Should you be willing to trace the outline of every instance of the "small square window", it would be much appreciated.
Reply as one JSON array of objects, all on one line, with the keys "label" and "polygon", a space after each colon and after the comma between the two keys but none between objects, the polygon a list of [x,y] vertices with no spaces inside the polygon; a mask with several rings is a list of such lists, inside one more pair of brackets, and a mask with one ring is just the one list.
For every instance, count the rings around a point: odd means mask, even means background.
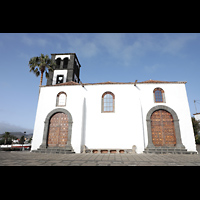
[{"label": "small square window", "polygon": [[64,75],[57,75],[56,84],[63,83],[64,79]]}]

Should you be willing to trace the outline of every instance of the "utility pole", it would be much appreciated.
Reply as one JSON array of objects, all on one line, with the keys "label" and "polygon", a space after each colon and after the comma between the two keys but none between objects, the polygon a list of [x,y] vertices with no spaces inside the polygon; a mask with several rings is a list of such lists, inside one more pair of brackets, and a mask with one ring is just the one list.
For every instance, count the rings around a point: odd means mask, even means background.
[{"label": "utility pole", "polygon": [[197,114],[196,102],[196,100],[194,100],[194,103],[196,112]]},{"label": "utility pole", "polygon": [[196,103],[200,104],[200,100],[194,100],[194,103],[196,112],[197,114],[197,110]]}]

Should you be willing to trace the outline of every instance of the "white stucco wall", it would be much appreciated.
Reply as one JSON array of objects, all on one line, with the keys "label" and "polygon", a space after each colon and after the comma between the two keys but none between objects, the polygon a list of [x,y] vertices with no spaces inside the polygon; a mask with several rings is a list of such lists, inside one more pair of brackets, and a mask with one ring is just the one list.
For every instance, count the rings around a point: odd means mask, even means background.
[{"label": "white stucco wall", "polygon": [[[140,90],[141,94],[141,99],[143,108],[144,116],[144,126],[146,139],[145,141],[147,146],[148,141],[147,130],[146,119],[146,115],[151,108],[157,105],[164,105],[169,107],[175,111],[178,117],[179,121],[180,131],[183,145],[185,146],[188,151],[196,151],[195,141],[194,136],[191,119],[191,116],[186,91],[185,84],[175,84],[171,83],[173,84],[137,84],[137,86]],[[164,90],[165,94],[166,103],[154,103],[153,92],[153,91],[156,87],[160,87]]]},{"label": "white stucco wall", "polygon": [[49,87],[42,87],[40,88],[40,92],[37,110],[35,123],[33,136],[32,149],[33,150],[37,149],[41,145],[43,137],[44,126],[44,122],[49,112],[60,107],[56,107],[56,97],[59,92],[64,91],[67,95],[66,106],[60,108],[63,108],[67,110],[71,113],[73,122],[72,127],[72,135],[71,140],[72,146],[76,152],[80,152],[81,135],[82,119],[82,112],[83,102],[82,104],[84,97],[82,87],[70,86],[71,87],[61,86],[51,86]]},{"label": "white stucco wall", "polygon": [[[44,127],[44,121],[49,112],[56,108],[56,97],[59,92],[64,91],[67,95],[66,106],[61,108],[67,109],[71,114],[73,119],[71,143],[76,153],[80,153],[81,149],[81,145],[85,145],[89,148],[118,148],[131,149],[134,144],[138,148],[136,149],[137,153],[142,153],[148,142],[146,119],[146,115],[151,108],[157,105],[164,105],[169,107],[175,111],[179,119],[182,142],[188,151],[196,151],[193,131],[186,91],[185,84],[140,84],[138,83],[136,87],[132,84],[113,84],[91,85],[85,85],[84,89],[81,85],[51,86],[41,87],[36,116],[32,146],[32,150],[39,148],[39,147],[42,142]],[[101,102],[102,94],[107,91],[112,92],[115,96],[115,113],[101,113]],[[154,103],[153,90],[157,87],[161,87],[165,92],[166,103]]]},{"label": "white stucco wall", "polygon": [[[87,98],[86,102],[87,108],[86,131],[86,141],[85,145],[89,148],[121,148],[132,149],[132,145],[137,145],[137,149],[140,153],[144,149],[142,128],[141,113],[139,101],[137,97],[137,92],[133,85],[88,85],[90,86],[85,86],[87,90]],[[102,94],[107,91],[111,91],[115,96],[115,113],[101,113],[101,102]]]}]

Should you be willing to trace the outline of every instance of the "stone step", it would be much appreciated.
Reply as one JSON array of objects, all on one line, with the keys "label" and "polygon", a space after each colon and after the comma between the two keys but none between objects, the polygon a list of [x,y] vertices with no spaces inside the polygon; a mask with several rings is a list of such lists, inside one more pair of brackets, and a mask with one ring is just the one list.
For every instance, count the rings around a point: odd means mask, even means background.
[{"label": "stone step", "polygon": [[196,152],[189,151],[189,152],[184,148],[175,148],[165,147],[167,148],[163,147],[165,148],[157,147],[159,148],[146,148],[144,152],[144,153],[148,153],[161,154],[171,153],[174,154],[196,154]]},{"label": "stone step", "polygon": [[73,150],[61,148],[39,148],[36,150],[32,150],[33,153],[45,153],[60,154],[71,154],[75,153]]}]

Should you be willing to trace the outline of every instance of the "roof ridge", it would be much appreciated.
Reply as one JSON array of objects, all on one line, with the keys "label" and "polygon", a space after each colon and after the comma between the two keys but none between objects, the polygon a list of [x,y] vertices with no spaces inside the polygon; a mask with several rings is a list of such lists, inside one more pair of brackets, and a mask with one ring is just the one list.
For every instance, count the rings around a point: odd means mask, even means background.
[{"label": "roof ridge", "polygon": [[67,82],[56,84],[56,86],[69,85],[79,85],[79,83],[72,81],[68,81],[70,82]]},{"label": "roof ridge", "polygon": [[[67,85],[65,86],[70,85],[102,85],[106,84],[104,85],[109,84],[135,84],[135,82],[111,82],[111,81],[96,83],[79,83],[72,81],[69,82],[61,83],[53,85],[45,85],[48,86],[63,86]],[[154,84],[165,83],[176,83],[174,84],[178,83],[176,84],[184,83],[184,84],[188,82],[184,81],[167,81],[151,80],[150,78],[150,80],[139,82],[136,83],[139,84],[152,84],[156,83]],[[46,86],[41,86],[44,87]]]},{"label": "roof ridge", "polygon": [[148,80],[140,82],[141,83],[169,83],[169,81],[165,81],[155,80],[149,79],[151,80]]}]

